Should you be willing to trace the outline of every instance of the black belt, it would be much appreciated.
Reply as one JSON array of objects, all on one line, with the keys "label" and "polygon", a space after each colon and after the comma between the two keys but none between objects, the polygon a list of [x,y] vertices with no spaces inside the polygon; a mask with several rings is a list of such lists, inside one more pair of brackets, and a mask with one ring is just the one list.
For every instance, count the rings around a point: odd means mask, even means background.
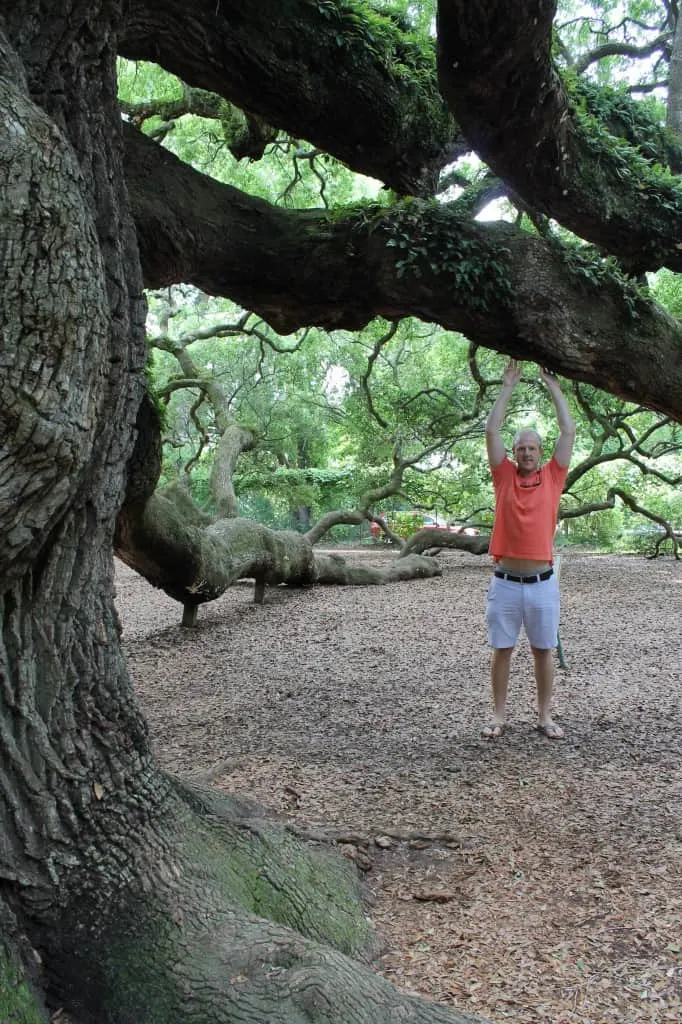
[{"label": "black belt", "polygon": [[547,580],[553,575],[553,569],[551,568],[543,572],[525,576],[517,575],[501,570],[494,570],[495,577],[518,583],[534,583]]}]

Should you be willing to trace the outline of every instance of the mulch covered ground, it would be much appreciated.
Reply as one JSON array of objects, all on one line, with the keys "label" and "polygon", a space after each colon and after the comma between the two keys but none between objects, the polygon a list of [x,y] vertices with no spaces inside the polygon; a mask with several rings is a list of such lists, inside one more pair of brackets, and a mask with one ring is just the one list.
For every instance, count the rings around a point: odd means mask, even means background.
[{"label": "mulch covered ground", "polygon": [[[180,628],[180,607],[122,566],[118,566],[118,602],[130,670],[163,766],[182,776],[252,795],[307,832],[336,840],[365,874],[373,919],[385,950],[375,966],[397,985],[499,1022],[590,1024],[682,1021],[682,562],[564,553],[562,564],[562,638],[568,669],[557,673],[555,709],[567,739],[551,742],[535,732],[531,656],[524,639],[512,667],[510,730],[494,743],[479,737],[489,711],[488,662],[483,616],[490,569],[487,558],[449,551],[439,556],[442,578],[379,587],[268,591],[265,606],[252,605],[252,586],[242,583],[200,612],[198,629]],[[347,558],[378,565],[394,555],[382,548],[349,553]]]}]

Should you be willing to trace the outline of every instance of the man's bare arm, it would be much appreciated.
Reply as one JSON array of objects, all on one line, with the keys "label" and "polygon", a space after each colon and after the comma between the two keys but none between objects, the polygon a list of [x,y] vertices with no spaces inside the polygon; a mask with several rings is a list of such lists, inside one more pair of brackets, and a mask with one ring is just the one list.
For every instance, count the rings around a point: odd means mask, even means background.
[{"label": "man's bare arm", "polygon": [[554,451],[554,456],[559,465],[563,467],[568,467],[571,458],[576,432],[576,425],[573,419],[556,377],[543,368],[541,378],[550,392],[556,411],[560,432]]},{"label": "man's bare arm", "polygon": [[505,457],[506,451],[501,432],[508,402],[515,387],[521,377],[521,368],[518,361],[511,359],[506,369],[503,380],[503,386],[491,410],[486,423],[486,443],[489,463],[492,469],[501,464]]}]

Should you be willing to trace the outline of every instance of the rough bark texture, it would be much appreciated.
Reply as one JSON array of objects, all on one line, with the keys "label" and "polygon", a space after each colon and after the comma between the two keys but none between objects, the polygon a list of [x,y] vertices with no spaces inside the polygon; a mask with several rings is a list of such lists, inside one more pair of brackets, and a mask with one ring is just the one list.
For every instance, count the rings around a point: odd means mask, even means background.
[{"label": "rough bark texture", "polygon": [[[23,576],[43,545],[47,534],[84,485],[84,473],[93,457],[94,430],[106,401],[106,379],[101,370],[109,348],[108,305],[92,215],[82,195],[79,167],[53,122],[32,104],[21,85],[5,79],[0,97],[0,119],[11,128],[0,137],[0,215],[3,226],[3,304],[1,313],[3,336],[1,423],[3,440],[11,442],[2,451],[3,500],[0,509],[0,561],[4,578]],[[46,259],[48,252],[60,253],[60,259]],[[20,344],[26,331],[32,344]],[[12,258],[15,251],[24,253],[23,259]],[[55,290],[55,278],[63,287]]]},{"label": "rough bark texture", "polygon": [[[12,35],[27,68],[47,67],[49,86],[40,94],[53,121],[30,100],[6,38],[2,37],[2,159],[9,230],[2,252],[8,295],[3,331],[5,429],[2,454],[2,634],[0,646],[0,904],[3,920],[17,920],[17,934],[3,932],[2,978],[17,964],[42,963],[42,980],[51,1008],[66,1006],[81,1023],[262,1020],[459,1021],[465,1017],[409,999],[343,955],[364,950],[371,940],[352,869],[255,820],[243,807],[184,791],[158,771],[123,663],[113,600],[112,536],[137,420],[144,457],[133,459],[125,498],[143,509],[153,483],[158,454],[149,418],[138,414],[143,383],[144,337],[139,265],[125,205],[110,37],[117,11],[88,6],[87,21],[47,19],[39,26],[19,10]],[[25,1008],[15,999],[10,1011],[41,1012],[28,994]]]},{"label": "rough bark texture", "polygon": [[274,531],[252,520],[240,518],[213,518],[203,515],[194,505],[188,493],[179,485],[172,485],[155,493],[148,502],[124,507],[118,520],[114,549],[120,558],[149,581],[185,606],[195,607],[216,598],[237,581],[247,579],[255,580],[257,602],[263,601],[265,585],[311,586],[315,583],[346,585],[369,585],[438,575],[440,570],[433,559],[413,556],[382,570],[348,567],[341,556],[317,555],[306,537],[293,531]]}]

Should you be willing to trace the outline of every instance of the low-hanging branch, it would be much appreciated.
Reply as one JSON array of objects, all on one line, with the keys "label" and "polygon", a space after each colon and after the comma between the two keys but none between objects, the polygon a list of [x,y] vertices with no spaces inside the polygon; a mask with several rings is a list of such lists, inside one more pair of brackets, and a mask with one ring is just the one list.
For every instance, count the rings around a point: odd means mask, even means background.
[{"label": "low-hanging branch", "polygon": [[437,88],[433,42],[427,38],[420,44],[388,17],[351,6],[290,0],[283,18],[281,0],[264,0],[246,4],[240,0],[196,0],[190,6],[180,0],[166,0],[162,8],[145,0],[128,3],[125,30],[119,40],[119,54],[132,60],[149,59],[180,77],[185,83],[223,95],[241,109],[261,117],[293,137],[304,139],[359,171],[377,178],[401,194],[434,195],[440,169],[469,149]]},{"label": "low-hanging branch", "polygon": [[358,329],[378,315],[390,321],[412,315],[463,333],[476,343],[590,383],[678,418],[682,415],[682,326],[632,283],[601,262],[502,222],[483,224],[458,215],[449,206],[416,201],[387,208],[370,204],[333,214],[279,209],[198,173],[130,127],[125,131],[127,176],[147,286],[158,288],[183,280],[213,294],[224,295],[257,312],[283,334],[305,325]]}]

